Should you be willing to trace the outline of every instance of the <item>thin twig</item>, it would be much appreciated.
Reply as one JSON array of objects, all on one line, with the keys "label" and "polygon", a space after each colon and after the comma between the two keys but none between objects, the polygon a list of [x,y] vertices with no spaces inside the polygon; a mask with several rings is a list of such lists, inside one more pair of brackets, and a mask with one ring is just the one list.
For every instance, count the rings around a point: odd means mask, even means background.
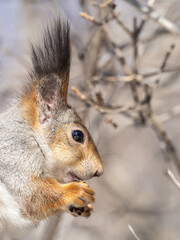
[{"label": "thin twig", "polygon": [[165,55],[164,59],[160,68],[161,72],[163,72],[167,64],[167,62],[171,55],[175,47],[175,44],[172,44],[169,48]]},{"label": "thin twig", "polygon": [[98,26],[102,26],[103,24],[104,23],[100,21],[91,16],[84,12],[80,12],[80,16],[89,21],[97,25]]},{"label": "thin twig", "polygon": [[116,21],[126,33],[130,36],[132,36],[132,33],[124,23],[119,18],[120,12],[119,10],[116,14],[114,11],[114,6],[116,5],[112,4],[112,0],[109,0],[101,4],[99,4],[95,2],[93,2],[93,5],[98,7],[100,8],[109,7],[109,9],[112,15],[112,19],[115,19]]},{"label": "thin twig", "polygon": [[[117,45],[112,35],[106,20],[107,19],[107,15],[100,20],[95,19],[95,18],[84,13],[80,14],[86,19],[94,24],[94,26],[99,27],[103,30],[103,33],[106,37],[106,43],[110,42],[111,46],[111,50],[117,58],[123,69],[125,76],[93,76],[95,72],[94,71],[89,74],[88,81],[92,84],[99,81],[114,82],[125,82],[129,83],[134,101],[134,106],[132,107],[105,105],[104,101],[97,101],[97,98],[87,97],[78,90],[77,89],[73,89],[77,96],[89,106],[91,106],[102,114],[121,113],[128,115],[130,112],[130,116],[133,120],[138,113],[138,120],[140,124],[145,124],[149,121],[151,123],[151,127],[155,130],[156,134],[161,142],[161,146],[164,146],[163,150],[165,150],[174,162],[180,174],[180,160],[176,150],[171,140],[161,125],[154,116],[151,105],[151,101],[154,88],[158,85],[159,79],[156,80],[154,85],[150,86],[142,81],[149,77],[158,76],[160,79],[160,74],[168,72],[180,71],[180,66],[173,69],[166,68],[168,60],[171,55],[174,48],[172,44],[164,56],[159,70],[141,74],[139,72],[139,57],[138,50],[140,34],[144,28],[146,22],[150,17],[156,21],[169,31],[173,32],[175,34],[180,34],[180,30],[176,26],[166,19],[160,16],[151,8],[154,3],[154,0],[149,0],[147,5],[143,5],[137,0],[125,0],[129,3],[134,6],[145,15],[138,26],[137,21],[138,20],[134,19],[134,28],[132,33],[119,18],[119,17],[114,11],[114,6],[111,6],[112,2],[107,0],[104,5],[98,3],[96,4],[100,10],[109,8],[111,13],[111,19],[115,19],[118,24],[128,33],[132,43],[134,54],[134,63],[133,70],[129,67],[121,47]],[[94,51],[99,53],[99,45],[97,45],[94,50]],[[113,126],[113,122],[110,119],[109,123]]]},{"label": "thin twig", "polygon": [[94,24],[99,27],[103,26],[103,25],[108,23],[109,22],[114,19],[114,16],[107,18],[107,16],[106,16],[102,19],[101,20],[97,20],[96,18],[92,16],[87,14],[88,13],[82,12],[80,12],[80,16]]},{"label": "thin twig", "polygon": [[161,65],[159,71],[158,78],[156,79],[152,88],[152,92],[156,89],[159,84],[161,76],[161,73],[164,72],[165,69],[168,61],[175,47],[175,46],[176,45],[172,44],[167,51],[164,57]]},{"label": "thin twig", "polygon": [[138,29],[137,24],[137,18],[134,18],[133,21],[134,33],[132,38],[133,40],[134,57],[134,71],[132,71],[136,74],[138,74],[138,59],[139,61],[138,56],[139,58],[138,53],[138,42],[139,32],[140,34],[139,29],[141,29],[141,25]]},{"label": "thin twig", "polygon": [[130,224],[128,224],[128,227],[130,231],[136,240],[141,240],[137,235],[134,230]]},{"label": "thin twig", "polygon": [[175,165],[179,173],[180,173],[180,160],[175,148],[172,142],[168,136],[166,132],[162,127],[160,123],[156,120],[154,116],[151,116],[149,119],[150,122],[158,137],[165,147],[165,148],[167,152],[174,162]]},{"label": "thin twig", "polygon": [[96,83],[101,81],[110,82],[123,82],[125,83],[133,81],[135,78],[137,82],[141,81],[143,79],[141,75],[133,74],[126,76],[94,76],[92,77],[92,81]]},{"label": "thin twig", "polygon": [[114,0],[108,0],[103,3],[92,2],[92,5],[96,6],[100,8],[104,8],[111,4],[113,1]]},{"label": "thin twig", "polygon": [[172,181],[176,186],[179,190],[180,188],[180,183],[175,176],[173,172],[169,169],[166,171],[167,176],[172,180]]},{"label": "thin twig", "polygon": [[129,107],[119,106],[114,106],[110,105],[112,106],[106,105],[99,105],[95,102],[89,99],[83,94],[75,87],[74,86],[70,88],[74,91],[74,92],[82,101],[91,106],[92,106],[102,114],[117,113],[122,113],[128,111],[136,110],[136,111],[138,110],[138,106]]},{"label": "thin twig", "polygon": [[116,21],[126,33],[130,36],[132,36],[132,32],[131,32],[129,28],[128,30],[128,27],[123,23],[124,22],[119,19],[119,15],[116,15],[113,9],[110,7],[110,10],[113,17]]},{"label": "thin twig", "polygon": [[[147,73],[141,74],[143,78],[147,78],[155,76],[159,74],[159,70],[155,71],[154,71]],[[180,71],[180,67],[178,66],[179,67],[171,68],[164,69],[162,73],[165,73],[178,72]]]},{"label": "thin twig", "polygon": [[[161,71],[157,70],[155,71],[154,71],[147,73],[132,74],[127,76],[93,76],[92,79],[95,82],[101,81],[110,82],[132,82],[135,78],[137,82],[139,82],[151,77],[153,77],[159,74],[160,72]],[[167,68],[163,70],[164,71],[160,73],[162,74],[167,73],[179,72],[180,70],[180,66],[172,68]]]},{"label": "thin twig", "polygon": [[110,43],[111,43],[114,50],[115,54],[117,57],[123,68],[125,75],[132,75],[132,71],[131,70],[127,64],[125,57],[122,51],[121,50],[114,41],[114,38],[113,40],[112,36],[110,32],[108,27],[107,29],[107,26],[103,26],[103,28]]},{"label": "thin twig", "polygon": [[180,29],[173,23],[165,18],[161,16],[150,7],[147,5],[143,5],[137,0],[124,0],[125,2],[130,4],[136,8],[141,12],[147,16],[155,21],[163,27],[170,32],[174,34],[180,35]]}]

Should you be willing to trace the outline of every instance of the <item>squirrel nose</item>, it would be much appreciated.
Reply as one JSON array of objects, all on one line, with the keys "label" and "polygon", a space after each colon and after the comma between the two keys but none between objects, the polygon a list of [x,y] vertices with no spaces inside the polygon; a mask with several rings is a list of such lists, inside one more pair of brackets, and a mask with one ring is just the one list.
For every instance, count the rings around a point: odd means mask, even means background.
[{"label": "squirrel nose", "polygon": [[103,167],[101,170],[97,170],[94,175],[94,177],[98,177],[102,175],[103,173]]}]

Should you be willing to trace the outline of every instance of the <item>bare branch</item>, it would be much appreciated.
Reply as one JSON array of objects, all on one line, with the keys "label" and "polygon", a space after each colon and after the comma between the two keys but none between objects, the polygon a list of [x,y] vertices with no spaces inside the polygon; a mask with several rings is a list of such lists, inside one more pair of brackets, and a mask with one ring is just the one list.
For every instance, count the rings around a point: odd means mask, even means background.
[{"label": "bare branch", "polygon": [[127,26],[123,23],[124,22],[119,19],[119,13],[117,16],[117,13],[116,15],[114,11],[110,6],[110,10],[113,17],[116,21],[122,28],[129,36],[132,36],[132,32],[127,28],[129,27],[125,27]]},{"label": "bare branch", "polygon": [[[143,79],[144,78],[147,78],[152,77],[159,74],[159,70],[156,71],[155,71],[148,73],[142,74]],[[176,67],[174,68],[170,68],[164,69],[162,73],[165,73],[176,72],[180,71],[180,67]]]},{"label": "bare branch", "polygon": [[127,64],[125,57],[123,53],[119,47],[118,47],[114,41],[114,39],[113,39],[111,34],[108,28],[106,27],[108,26],[103,26],[104,32],[105,30],[106,35],[108,38],[108,39],[112,45],[115,53],[117,57],[123,68],[125,75],[132,75],[132,73],[128,65]]},{"label": "bare branch", "polygon": [[163,144],[163,147],[164,145],[167,152],[174,162],[175,165],[179,173],[180,173],[180,160],[175,148],[172,142],[165,131],[157,120],[152,116],[151,116],[149,120],[158,137]]},{"label": "bare branch", "polygon": [[167,62],[171,55],[175,47],[175,46],[176,45],[172,44],[166,53],[164,59],[160,68],[161,72],[163,72],[167,64]]},{"label": "bare branch", "polygon": [[167,175],[177,187],[179,190],[180,188],[180,183],[177,179],[173,173],[169,168],[166,172]]},{"label": "bare branch", "polygon": [[104,8],[111,4],[113,1],[114,0],[108,0],[103,3],[92,2],[92,5],[97,6],[101,8]]},{"label": "bare branch", "polygon": [[141,240],[137,235],[131,225],[128,224],[128,227],[130,231],[136,240]]},{"label": "bare branch", "polygon": [[[100,81],[111,82],[130,82],[134,80],[134,79],[138,82],[145,80],[147,78],[153,77],[159,74],[160,72],[160,70],[156,70],[158,71],[154,71],[147,73],[132,74],[127,76],[93,76],[92,79],[95,83]],[[180,67],[176,67],[172,68],[168,68],[163,70],[163,72],[161,72],[161,74],[166,73],[178,72],[180,71]]]},{"label": "bare branch", "polygon": [[100,81],[111,82],[123,82],[125,83],[133,81],[135,78],[137,82],[138,81],[141,81],[143,79],[141,75],[133,74],[126,76],[94,76],[92,77],[92,81],[96,83]]},{"label": "bare branch", "polygon": [[108,118],[104,118],[104,120],[106,123],[111,125],[115,128],[119,127],[117,126],[119,125],[112,120],[113,119]]},{"label": "bare branch", "polygon": [[174,24],[170,21],[163,17],[158,15],[159,14],[152,9],[152,8],[147,5],[143,5],[137,0],[124,0],[125,2],[130,4],[136,8],[141,12],[147,16],[155,21],[163,27],[170,32],[174,34],[180,35],[180,29]]},{"label": "bare branch", "polygon": [[121,106],[99,105],[93,101],[89,99],[83,94],[75,87],[74,86],[70,88],[74,91],[74,92],[82,101],[91,106],[92,106],[102,114],[117,113],[122,113],[127,111],[138,110],[138,106],[128,107]]},{"label": "bare branch", "polygon": [[133,69],[135,74],[139,73],[138,72],[138,56],[139,58],[138,53],[138,40],[139,34],[142,28],[141,29],[141,25],[138,29],[137,24],[137,18],[134,18],[133,21],[134,31],[132,39],[133,39],[133,43],[134,55],[134,69]]},{"label": "bare branch", "polygon": [[[77,96],[89,106],[91,106],[104,115],[114,113],[122,113],[134,120],[134,122],[142,125],[150,122],[153,129],[160,140],[160,146],[163,146],[163,151],[168,153],[168,155],[174,162],[180,174],[180,159],[174,146],[168,135],[155,117],[151,106],[151,102],[153,94],[153,90],[157,87],[161,73],[169,72],[180,71],[180,67],[173,68],[166,68],[169,59],[175,46],[172,44],[164,56],[161,64],[158,70],[147,73],[139,73],[139,56],[138,51],[140,34],[144,28],[146,22],[150,17],[156,21],[169,31],[175,34],[180,34],[180,30],[172,23],[166,19],[158,15],[152,8],[155,0],[148,0],[147,5],[143,5],[137,0],[126,0],[126,2],[134,6],[145,15],[139,25],[136,19],[134,19],[134,28],[132,32],[127,28],[114,11],[114,6],[111,5],[112,1],[108,0],[103,3],[94,3],[99,9],[101,11],[109,9],[111,14],[111,19],[115,19],[118,24],[127,32],[130,39],[134,57],[133,66],[133,70],[128,66],[126,58],[122,49],[115,41],[106,20],[108,12],[102,20],[96,20],[95,18],[84,13],[80,15],[86,19],[102,29],[103,34],[106,38],[106,44],[108,41],[111,45],[111,51],[117,58],[123,69],[125,76],[102,76],[92,76],[99,71],[94,71],[88,74],[88,80],[92,87],[93,83],[97,83],[101,81],[112,82],[123,82],[129,84],[134,102],[134,106],[130,107],[120,106],[104,105],[105,100],[99,101],[96,97],[91,97],[89,98],[84,95],[76,88],[73,89]],[[145,78],[156,76],[158,77],[152,87],[143,81]],[[99,42],[98,46],[94,46],[95,53],[99,52],[99,46],[103,46]],[[105,121],[115,127],[114,122],[110,119]],[[96,61],[98,55],[96,54]]]},{"label": "bare branch", "polygon": [[103,22],[97,20],[93,17],[84,12],[82,12],[81,11],[80,16],[89,21],[97,25],[98,26],[102,26],[103,24]]}]

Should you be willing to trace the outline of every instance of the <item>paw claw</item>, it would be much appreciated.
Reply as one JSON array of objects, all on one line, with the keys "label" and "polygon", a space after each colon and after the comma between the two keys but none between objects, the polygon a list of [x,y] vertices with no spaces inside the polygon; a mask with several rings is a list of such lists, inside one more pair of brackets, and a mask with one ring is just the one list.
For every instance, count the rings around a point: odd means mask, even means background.
[{"label": "paw claw", "polygon": [[92,211],[93,211],[93,209],[92,205],[88,204],[86,207],[78,208],[75,207],[71,205],[71,207],[69,209],[72,215],[76,217],[79,216],[88,217],[90,216]]},{"label": "paw claw", "polygon": [[67,204],[67,208],[70,213],[74,216],[78,216],[89,217],[93,209],[91,204],[90,203],[94,202],[94,192],[86,183],[80,182],[73,182],[67,185],[66,184],[67,190],[67,199],[69,199],[69,203]]}]

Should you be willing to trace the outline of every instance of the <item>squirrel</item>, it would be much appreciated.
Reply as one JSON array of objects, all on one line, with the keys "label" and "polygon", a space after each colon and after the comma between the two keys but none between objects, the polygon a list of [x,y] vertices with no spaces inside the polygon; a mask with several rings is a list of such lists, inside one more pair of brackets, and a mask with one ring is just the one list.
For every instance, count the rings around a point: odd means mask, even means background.
[{"label": "squirrel", "polygon": [[90,216],[94,199],[94,192],[84,181],[96,176],[102,175],[103,171],[102,163],[97,149],[90,134],[86,128],[83,122],[74,109],[67,104],[67,97],[71,58],[70,24],[66,18],[57,17],[52,24],[48,25],[45,29],[42,42],[38,45],[32,45],[31,50],[31,58],[32,66],[29,72],[29,80],[24,88],[11,107],[0,115],[0,237],[5,233],[15,234],[13,232],[20,232],[30,228],[37,224],[42,220],[59,212],[68,212],[75,216],[81,216],[86,217]]}]

